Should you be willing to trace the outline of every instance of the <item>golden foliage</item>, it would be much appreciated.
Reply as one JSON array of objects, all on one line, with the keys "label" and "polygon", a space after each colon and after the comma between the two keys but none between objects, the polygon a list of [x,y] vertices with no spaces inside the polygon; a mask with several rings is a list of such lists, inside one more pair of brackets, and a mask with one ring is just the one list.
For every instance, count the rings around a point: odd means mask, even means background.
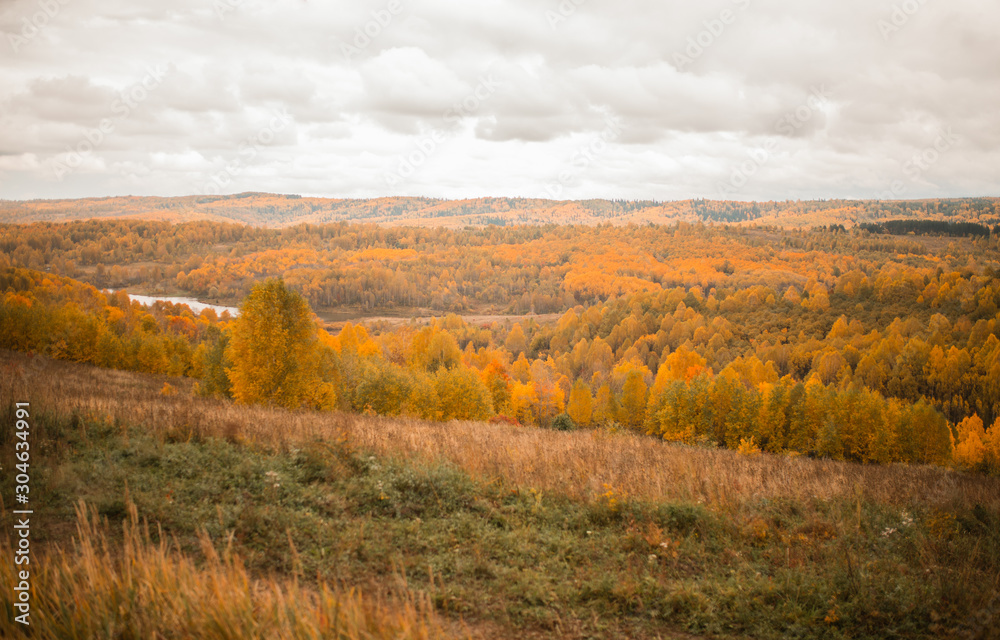
[{"label": "golden foliage", "polygon": [[483,479],[502,477],[513,485],[589,499],[606,492],[605,485],[637,499],[672,502],[701,500],[712,505],[732,505],[744,500],[790,498],[800,500],[851,500],[858,488],[869,500],[902,508],[931,508],[943,504],[971,510],[978,503],[991,510],[1000,509],[1000,478],[971,474],[960,474],[929,466],[895,465],[866,465],[805,457],[761,456],[749,459],[719,448],[679,447],[626,431],[611,435],[603,430],[556,431],[520,428],[500,423],[486,428],[479,422],[436,423],[404,418],[387,418],[329,412],[290,412],[282,408],[236,404],[189,396],[190,379],[169,378],[181,392],[175,396],[159,396],[165,377],[81,366],[4,351],[0,367],[0,397],[23,397],[24,389],[32,389],[32,401],[59,416],[75,412],[88,419],[142,425],[155,435],[182,428],[197,438],[217,437],[234,438],[268,450],[307,446],[318,439],[333,440],[346,438],[355,446],[377,454],[449,462]]},{"label": "golden foliage", "polygon": [[593,401],[591,391],[589,387],[583,380],[577,379],[574,383],[569,397],[569,401],[566,408],[566,412],[575,423],[580,426],[586,426],[590,425],[593,412]]},{"label": "golden foliage", "polygon": [[[1000,416],[1000,283],[989,260],[998,255],[996,237],[944,241],[930,236],[876,236],[870,229],[791,231],[682,224],[644,227],[509,227],[453,231],[343,224],[297,227],[280,231],[204,223],[171,226],[133,220],[0,228],[9,263],[45,265],[106,285],[120,281],[175,286],[200,295],[238,296],[269,275],[284,274],[286,287],[329,313],[425,306],[435,311],[489,309],[485,316],[347,323],[335,334],[308,328],[307,348],[296,354],[280,330],[261,333],[259,355],[245,347],[257,340],[246,322],[163,302],[147,308],[64,277],[18,267],[0,270],[0,345],[108,367],[198,377],[200,393],[253,401],[439,419],[509,413],[528,425],[548,426],[564,408],[586,425],[587,407],[580,385],[590,388],[590,424],[622,423],[672,440],[734,448],[751,436],[761,449],[870,462],[912,461],[951,462],[950,427],[975,414],[993,422]],[[959,463],[989,470],[994,440],[986,430],[955,442]],[[276,351],[286,352],[241,380],[233,357],[240,348],[252,358]],[[713,203],[696,203],[705,213],[734,211]],[[101,252],[110,250],[120,264],[100,265]]]},{"label": "golden foliage", "polygon": [[985,444],[986,436],[982,421],[977,414],[965,419],[957,425],[957,442],[954,449],[954,459],[958,464],[969,467],[976,467],[983,463],[988,449]]},{"label": "golden foliage", "polygon": [[227,356],[233,366],[226,371],[232,383],[232,393],[237,402],[271,404],[291,408],[305,407],[332,408],[336,401],[332,385],[322,377],[322,352],[318,347],[318,331],[307,303],[280,280],[270,280],[257,286],[241,307],[239,316],[234,323]]}]

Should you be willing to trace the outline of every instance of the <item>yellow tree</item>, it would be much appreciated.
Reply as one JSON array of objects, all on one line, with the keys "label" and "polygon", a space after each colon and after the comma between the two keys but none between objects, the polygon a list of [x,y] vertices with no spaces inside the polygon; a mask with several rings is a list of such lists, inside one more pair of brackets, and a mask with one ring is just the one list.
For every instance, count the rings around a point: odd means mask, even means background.
[{"label": "yellow tree", "polygon": [[414,336],[411,346],[409,361],[412,366],[426,369],[432,373],[441,368],[451,368],[457,366],[461,360],[462,354],[455,339],[451,334],[432,325],[424,328]]},{"label": "yellow tree", "polygon": [[623,386],[620,413],[620,422],[627,427],[638,429],[644,424],[647,401],[647,386],[641,371],[633,369],[628,375]]},{"label": "yellow tree", "polygon": [[522,352],[514,362],[511,367],[510,372],[512,378],[522,383],[526,383],[530,381],[531,373],[531,366]]},{"label": "yellow tree", "polygon": [[592,422],[599,424],[606,424],[615,420],[618,412],[618,404],[608,384],[603,384],[598,389],[593,403]]},{"label": "yellow tree", "polygon": [[371,338],[364,327],[347,322],[335,338],[324,332],[320,334],[321,341],[331,347],[339,354],[346,357],[367,357],[377,355],[381,352],[378,344]]},{"label": "yellow tree", "polygon": [[435,384],[442,420],[484,420],[493,414],[493,406],[490,392],[476,372],[466,366],[458,366],[450,369],[442,368],[435,374]]},{"label": "yellow tree", "polygon": [[515,323],[508,335],[505,344],[508,351],[515,356],[526,351],[527,347],[526,337],[519,323]]},{"label": "yellow tree", "polygon": [[585,426],[589,424],[591,420],[593,407],[592,397],[590,388],[581,380],[577,379],[573,386],[569,396],[569,402],[566,410],[569,415],[577,425]]},{"label": "yellow tree", "polygon": [[482,380],[491,394],[494,411],[501,414],[505,414],[510,410],[511,392],[511,378],[500,361],[494,359],[489,362],[480,374]]},{"label": "yellow tree", "polygon": [[531,381],[535,396],[536,425],[548,427],[557,415],[563,412],[565,408],[565,393],[559,382],[559,377],[551,361],[535,360],[531,367]]},{"label": "yellow tree", "polygon": [[689,350],[686,346],[682,345],[675,351],[665,358],[660,371],[665,369],[664,380],[680,380],[691,381],[705,370],[708,361],[697,353]]},{"label": "yellow tree", "polygon": [[404,406],[404,413],[427,420],[441,420],[440,401],[437,392],[435,380],[431,375],[421,370],[410,372],[413,379],[411,393]]},{"label": "yellow tree", "polygon": [[331,408],[335,400],[333,386],[322,378],[322,353],[309,306],[299,294],[288,289],[280,278],[257,284],[242,303],[239,316],[234,322],[227,356],[232,365],[227,371],[232,387],[232,395],[237,402],[270,404],[292,408],[303,407]]},{"label": "yellow tree", "polygon": [[985,454],[985,463],[992,473],[1000,473],[1000,418],[998,418],[990,428],[986,432],[984,440]]},{"label": "yellow tree", "polygon": [[512,384],[511,389],[511,409],[514,418],[523,424],[533,424],[535,421],[534,408],[538,401],[538,397],[535,391],[533,383],[522,383],[515,380]]},{"label": "yellow tree", "polygon": [[964,419],[957,427],[958,438],[953,451],[953,456],[956,462],[963,466],[972,467],[978,466],[983,462],[987,452],[987,448],[984,442],[986,435],[983,423],[977,414]]},{"label": "yellow tree", "polygon": [[828,339],[833,340],[849,337],[850,333],[849,323],[846,316],[842,315],[835,322],[828,335]]}]

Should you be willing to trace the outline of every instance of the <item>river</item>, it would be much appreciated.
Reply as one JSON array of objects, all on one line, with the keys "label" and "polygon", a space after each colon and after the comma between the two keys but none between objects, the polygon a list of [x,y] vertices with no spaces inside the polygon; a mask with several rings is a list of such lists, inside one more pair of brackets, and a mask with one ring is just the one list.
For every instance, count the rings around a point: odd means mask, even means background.
[{"label": "river", "polygon": [[[157,301],[161,301],[176,304],[186,304],[195,314],[199,314],[206,309],[213,309],[217,314],[221,315],[224,311],[228,311],[233,318],[239,315],[238,308],[204,303],[194,299],[183,297],[161,297],[140,295],[129,293],[129,298],[145,306],[150,306]],[[109,289],[104,291],[112,294],[115,290]]]}]

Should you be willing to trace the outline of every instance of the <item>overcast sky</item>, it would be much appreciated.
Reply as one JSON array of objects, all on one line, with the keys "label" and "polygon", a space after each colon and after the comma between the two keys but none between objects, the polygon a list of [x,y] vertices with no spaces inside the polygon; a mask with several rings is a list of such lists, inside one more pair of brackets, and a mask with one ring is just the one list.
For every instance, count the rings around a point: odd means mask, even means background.
[{"label": "overcast sky", "polygon": [[578,198],[683,199],[901,198],[1000,195],[1000,5],[994,0],[712,0],[701,2],[634,0],[376,0],[357,2],[305,0],[0,0],[0,198],[17,199],[127,195],[175,195],[261,191],[337,197],[420,195],[437,197],[510,196]]}]

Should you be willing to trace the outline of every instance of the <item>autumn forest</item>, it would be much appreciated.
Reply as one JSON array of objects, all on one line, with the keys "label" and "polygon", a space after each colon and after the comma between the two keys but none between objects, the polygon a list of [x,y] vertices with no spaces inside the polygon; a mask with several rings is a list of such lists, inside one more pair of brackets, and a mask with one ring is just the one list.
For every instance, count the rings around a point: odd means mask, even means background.
[{"label": "autumn forest", "polygon": [[[195,378],[198,393],[243,403],[419,418],[432,421],[478,420],[566,430],[602,427],[689,445],[870,463],[929,463],[986,473],[1000,473],[1000,233],[990,225],[995,213],[940,219],[947,205],[931,205],[927,223],[880,218],[861,225],[826,224],[784,226],[752,216],[735,225],[713,218],[654,222],[466,226],[387,226],[355,221],[260,227],[215,220],[159,221],[114,218],[1,225],[0,232],[0,347],[108,368]],[[161,301],[145,308],[127,294],[182,296],[240,308],[238,316]]]}]

